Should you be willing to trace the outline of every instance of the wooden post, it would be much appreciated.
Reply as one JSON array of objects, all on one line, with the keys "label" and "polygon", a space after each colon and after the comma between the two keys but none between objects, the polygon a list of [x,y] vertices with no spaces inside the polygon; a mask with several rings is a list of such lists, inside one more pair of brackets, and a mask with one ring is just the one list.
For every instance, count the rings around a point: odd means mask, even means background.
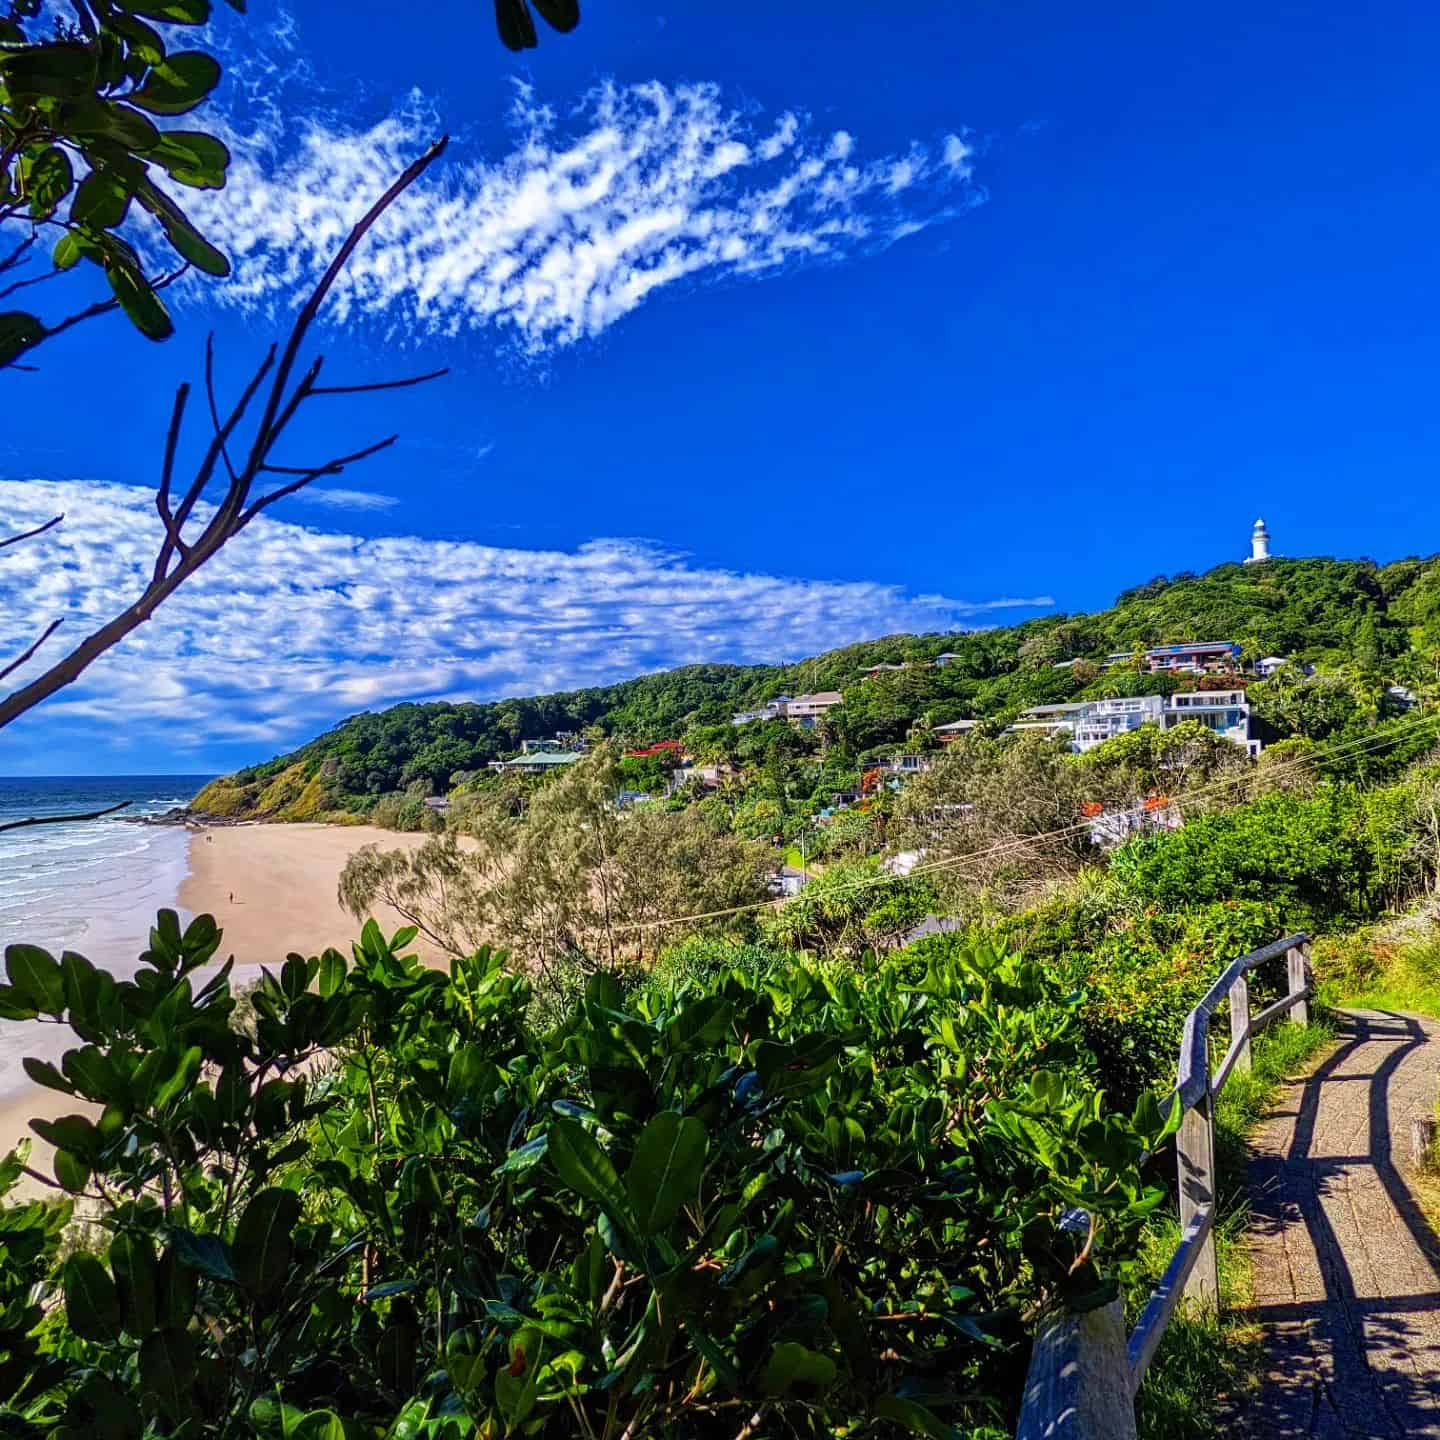
[{"label": "wooden post", "polygon": [[[1178,1168],[1179,1216],[1182,1233],[1197,1212],[1215,1203],[1215,1162],[1212,1096],[1207,1093],[1183,1118],[1176,1140]],[[1211,1307],[1218,1307],[1218,1267],[1212,1226],[1184,1288],[1185,1296]]]},{"label": "wooden post", "polygon": [[[1304,989],[1309,980],[1308,945],[1287,950],[1288,984],[1288,993],[1292,995]],[[1309,1006],[1307,1000],[1301,1000],[1289,1010],[1290,1023],[1303,1026],[1309,1024]]]},{"label": "wooden post", "polygon": [[1229,1008],[1232,1045],[1239,1036],[1246,1036],[1239,1044],[1234,1065],[1235,1069],[1248,1072],[1252,1069],[1252,1052],[1250,1040],[1247,1034],[1250,1022],[1250,1006],[1247,980],[1242,974],[1233,981],[1229,993]]},{"label": "wooden post", "polygon": [[1121,1300],[1082,1314],[1063,1313],[1046,1322],[1035,1338],[1015,1440],[1135,1440],[1137,1433]]},{"label": "wooden post", "polygon": [[1433,1168],[1437,1158],[1437,1133],[1440,1133],[1440,1123],[1435,1115],[1426,1115],[1411,1118],[1412,1163],[1415,1169],[1423,1171]]}]

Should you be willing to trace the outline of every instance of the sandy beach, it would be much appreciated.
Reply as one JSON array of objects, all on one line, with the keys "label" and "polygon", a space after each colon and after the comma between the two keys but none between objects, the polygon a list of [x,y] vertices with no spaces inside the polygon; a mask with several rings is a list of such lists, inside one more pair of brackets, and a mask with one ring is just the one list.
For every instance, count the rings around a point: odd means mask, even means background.
[{"label": "sandy beach", "polygon": [[[277,967],[291,951],[314,956],[332,945],[348,955],[351,941],[358,936],[360,924],[342,908],[336,895],[339,877],[349,857],[368,843],[388,849],[417,847],[426,837],[366,827],[313,824],[255,825],[212,827],[190,834],[188,873],[179,890],[178,905],[187,915],[212,914],[223,931],[220,958],[234,956],[237,967],[264,964]],[[375,916],[388,934],[407,922],[384,906]],[[428,960],[437,959],[435,951],[417,939],[415,950]]]},{"label": "sandy beach", "polygon": [[[186,832],[188,869],[175,896],[151,895],[148,876],[136,876],[135,890],[152,918],[156,903],[176,906],[185,919],[205,912],[214,916],[223,933],[217,959],[235,958],[235,981],[241,985],[264,964],[276,970],[291,951],[314,956],[332,945],[346,954],[361,925],[339,906],[337,884],[347,859],[363,846],[374,842],[384,848],[415,847],[426,838],[368,827],[294,824],[211,827]],[[84,1103],[32,1084],[20,1065],[27,1054],[56,1062],[77,1041],[68,1029],[51,1025],[10,1025],[0,1032],[0,1154],[26,1138],[33,1140],[32,1166],[43,1173],[52,1174],[48,1147],[29,1130],[28,1120],[86,1111]],[[132,946],[112,953],[90,946],[90,957],[118,974],[133,974],[136,954]],[[384,906],[375,916],[389,934],[406,922]],[[439,961],[438,951],[417,941],[414,950],[428,961]],[[129,928],[148,922],[142,917],[130,917]],[[34,1194],[41,1188],[27,1181],[23,1188]]]}]

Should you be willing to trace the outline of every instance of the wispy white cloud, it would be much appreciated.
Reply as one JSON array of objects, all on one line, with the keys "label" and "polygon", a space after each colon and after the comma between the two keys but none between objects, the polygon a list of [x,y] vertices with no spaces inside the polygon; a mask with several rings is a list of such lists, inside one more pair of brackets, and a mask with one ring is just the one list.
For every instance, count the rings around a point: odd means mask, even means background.
[{"label": "wispy white cloud", "polygon": [[[972,146],[958,133],[868,158],[850,132],[817,133],[804,116],[788,112],[761,121],[730,103],[714,84],[604,83],[563,114],[520,85],[511,117],[512,149],[500,159],[470,159],[461,143],[390,209],[352,262],[336,292],[334,318],[369,317],[392,333],[451,335],[493,326],[533,353],[596,336],[660,291],[678,284],[772,275],[802,264],[835,261],[877,250],[974,207],[985,198],[972,176]],[[248,111],[249,132],[230,135],[235,156],[224,192],[185,196],[201,227],[234,258],[235,276],[205,293],[239,307],[284,306],[319,273],[355,220],[439,128],[419,95],[374,126],[350,128],[330,115],[283,127]]]},{"label": "wispy white cloud", "polygon": [[[45,727],[92,735],[97,756],[141,737],[183,753],[222,743],[246,743],[262,754],[302,740],[348,713],[409,698],[483,699],[604,683],[669,666],[704,661],[779,661],[889,631],[950,629],[1004,608],[1048,606],[1050,597],[969,602],[938,595],[911,595],[895,585],[771,576],[704,566],[649,543],[606,538],[569,551],[531,550],[397,535],[368,539],[262,517],[124,643],[40,711]],[[65,523],[39,541],[7,550],[0,561],[0,655],[15,655],[50,617],[66,616],[62,634],[71,644],[141,590],[157,538],[153,495],[144,488],[85,482],[0,481],[0,511],[15,531],[64,511]]]},{"label": "wispy white cloud", "polygon": [[296,502],[333,510],[366,511],[376,511],[390,509],[399,503],[399,497],[377,492],[370,492],[340,487],[311,486],[298,492],[294,498]]}]

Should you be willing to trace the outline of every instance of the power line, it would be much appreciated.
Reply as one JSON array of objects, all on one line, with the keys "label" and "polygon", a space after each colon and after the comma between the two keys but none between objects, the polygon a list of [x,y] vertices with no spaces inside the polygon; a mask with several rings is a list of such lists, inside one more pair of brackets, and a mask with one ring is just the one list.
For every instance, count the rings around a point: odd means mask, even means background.
[{"label": "power line", "polygon": [[[976,852],[949,857],[915,867],[905,876],[882,874],[834,886],[828,893],[845,893],[895,883],[899,880],[978,863],[993,856],[1027,849],[1047,841],[1066,838],[1090,831],[1092,823],[1088,818],[1050,831],[1017,837]],[[706,912],[624,924],[613,928],[620,933],[640,932],[724,918],[779,907],[781,899],[746,903]],[[1440,711],[1399,722],[1387,735],[1334,743],[1326,749],[1331,759],[1348,752],[1358,754],[1391,745],[1408,726],[1436,725],[1440,720]],[[1253,783],[1255,775],[1249,772],[1228,776],[1170,798],[1172,804],[1184,804],[1208,794]],[[1314,751],[1270,767],[1264,774],[1267,779],[1310,765],[1319,757]]]}]

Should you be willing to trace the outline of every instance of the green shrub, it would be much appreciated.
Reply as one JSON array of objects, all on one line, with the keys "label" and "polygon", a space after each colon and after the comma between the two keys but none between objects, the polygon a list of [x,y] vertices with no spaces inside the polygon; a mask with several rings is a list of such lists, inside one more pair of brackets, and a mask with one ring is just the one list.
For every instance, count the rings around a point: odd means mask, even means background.
[{"label": "green shrub", "polygon": [[[956,934],[929,937],[908,948],[899,961],[919,965],[971,948],[987,934],[1044,967],[1058,985],[1076,994],[1076,1010],[1086,1049],[1095,1057],[1097,1074],[1114,1104],[1132,1105],[1143,1091],[1172,1082],[1184,1019],[1228,961],[1285,934],[1285,917],[1277,906],[1261,901],[1214,902],[1175,912],[1126,904],[1123,891],[1091,885],[1062,892],[1037,908]],[[1279,981],[1277,975],[1257,977],[1257,1000]]]},{"label": "green shrub", "polygon": [[793,963],[793,955],[788,952],[756,942],[739,941],[717,936],[698,936],[691,936],[661,951],[653,970],[654,983],[663,986],[672,985],[689,980],[708,984],[734,969],[761,979]]},{"label": "green shrub", "polygon": [[[82,1042],[56,1066],[27,1061],[31,1077],[95,1108],[33,1127],[57,1145],[57,1182],[90,1199],[103,1243],[64,1262],[48,1366],[18,1350],[34,1432],[59,1437],[98,1427],[115,1436],[560,1436],[733,1437],[737,1434],[998,1435],[1012,1422],[1026,1360],[1025,1327],[1054,1303],[1092,1304],[1111,1294],[1137,1254],[1144,1220],[1163,1196],[1142,1183],[1141,1164],[1169,1130],[1147,1096],[1129,1119],[1105,1112],[1068,1002],[1039,967],[985,945],[936,958],[913,984],[891,963],[862,974],[806,965],[626,990],[609,975],[593,975],[563,1025],[539,1034],[526,1025],[529,986],[486,951],[432,972],[368,923],[353,956],[293,957],[251,991],[253,1028],[238,1029],[227,974],[199,983],[221,937],[208,916],[184,930],[164,911],[135,980],[116,980],[79,957],[11,946],[0,1014],[68,1023]],[[0,1252],[0,1297],[33,1276],[9,1248]],[[1090,1232],[1059,1225],[1078,1206],[1093,1217]]]},{"label": "green shrub", "polygon": [[1233,810],[1190,818],[1182,830],[1136,838],[1113,853],[1110,869],[1139,897],[1169,909],[1234,898],[1267,901],[1281,906],[1293,928],[1330,926],[1369,917],[1385,904],[1397,879],[1393,860],[1359,796],[1350,791],[1332,790],[1308,797],[1276,792]]}]

